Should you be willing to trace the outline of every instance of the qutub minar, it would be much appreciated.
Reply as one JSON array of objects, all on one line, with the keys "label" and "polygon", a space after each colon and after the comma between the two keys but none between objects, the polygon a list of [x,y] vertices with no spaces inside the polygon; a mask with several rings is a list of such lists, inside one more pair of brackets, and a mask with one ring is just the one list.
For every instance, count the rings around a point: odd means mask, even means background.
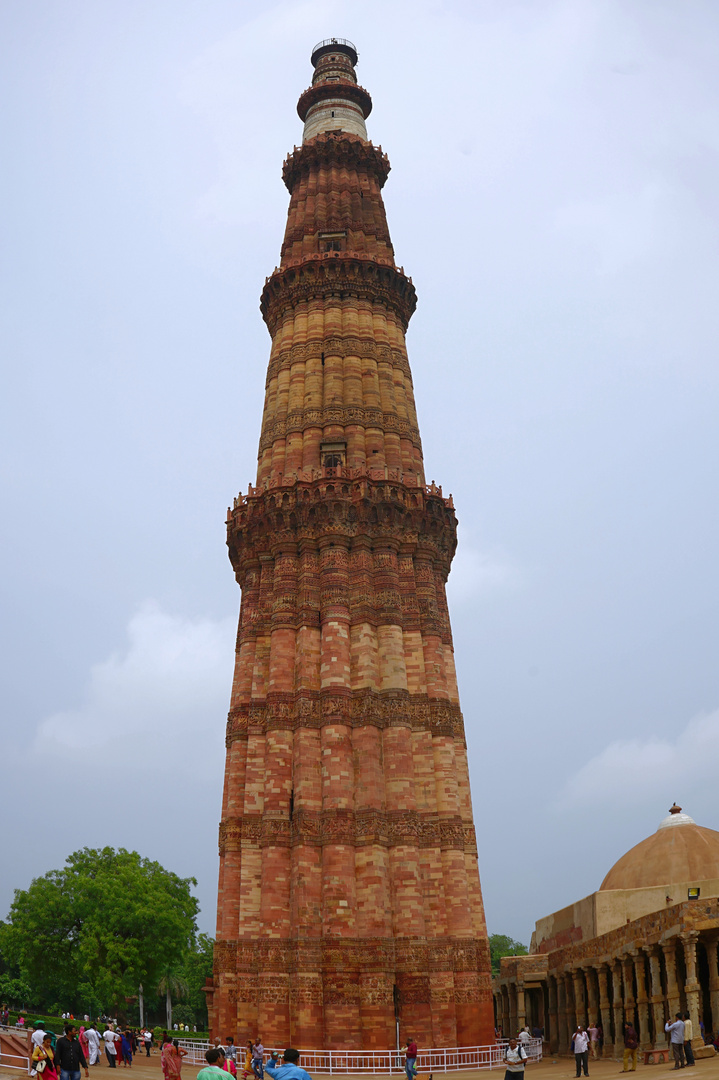
[{"label": "qutub minar", "polygon": [[313,49],[313,83],[298,100],[304,142],[284,161],[283,178],[291,196],[280,266],[265,283],[260,308],[272,338],[256,484],[227,512],[228,547],[242,597],[227,738],[214,979],[207,990],[213,1034],[261,1035],[266,1045],[311,1048],[389,1048],[412,1034],[423,1047],[483,1045],[494,1041],[489,952],[471,807],[464,727],[459,705],[445,587],[457,540],[453,502],[426,481],[404,334],[417,301],[412,282],[395,263],[381,192],[390,168],[387,156],[366,137],[372,98],[356,81],[357,50],[350,42],[332,38]]}]

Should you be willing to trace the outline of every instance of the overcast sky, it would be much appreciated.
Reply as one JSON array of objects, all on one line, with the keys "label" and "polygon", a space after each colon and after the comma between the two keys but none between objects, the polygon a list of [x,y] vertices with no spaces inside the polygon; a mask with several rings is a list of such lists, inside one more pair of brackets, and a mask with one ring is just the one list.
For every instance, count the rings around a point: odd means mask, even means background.
[{"label": "overcast sky", "polygon": [[420,299],[407,336],[428,476],[454,495],[461,531],[449,592],[489,930],[528,941],[536,919],[595,890],[616,858],[655,829],[675,798],[700,824],[719,829],[716,793],[719,726],[718,437],[719,8],[714,0],[517,0],[245,3],[241,0],[4,0],[0,4],[2,330],[2,859],[0,918],[14,894],[81,846],[123,845],[198,880],[202,929],[214,931],[224,737],[240,596],[225,549],[225,507],[253,480],[270,340],[257,308],[263,281],[278,262],[288,202],[280,164],[303,135],[295,101],[311,80],[310,48],[327,35],[348,36],[359,48],[358,78],[374,97],[367,131],[393,163],[384,194],[397,260],[412,275]]}]

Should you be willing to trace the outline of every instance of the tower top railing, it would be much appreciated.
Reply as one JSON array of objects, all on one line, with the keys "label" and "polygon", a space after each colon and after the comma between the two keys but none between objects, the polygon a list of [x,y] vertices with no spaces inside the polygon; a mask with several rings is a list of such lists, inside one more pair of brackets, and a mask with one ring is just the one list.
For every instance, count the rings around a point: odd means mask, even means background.
[{"label": "tower top railing", "polygon": [[339,38],[331,38],[320,41],[313,47],[311,55],[311,60],[313,67],[318,56],[335,48],[351,53],[352,65],[356,65],[358,58],[358,51],[355,45],[347,39]]}]

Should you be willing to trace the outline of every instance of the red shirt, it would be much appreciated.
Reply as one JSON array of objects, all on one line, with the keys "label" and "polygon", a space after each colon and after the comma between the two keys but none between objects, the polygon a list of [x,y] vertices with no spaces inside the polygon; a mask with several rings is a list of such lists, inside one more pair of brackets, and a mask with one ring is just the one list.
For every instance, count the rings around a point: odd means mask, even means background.
[{"label": "red shirt", "polygon": [[417,1046],[415,1042],[411,1042],[407,1044],[406,1057],[409,1058],[415,1058],[417,1055]]}]

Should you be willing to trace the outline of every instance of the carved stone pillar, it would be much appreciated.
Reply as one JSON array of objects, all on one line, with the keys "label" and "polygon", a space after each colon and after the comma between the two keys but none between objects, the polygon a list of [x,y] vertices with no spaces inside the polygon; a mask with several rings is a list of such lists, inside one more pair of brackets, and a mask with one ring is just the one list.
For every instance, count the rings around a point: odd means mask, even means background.
[{"label": "carved stone pillar", "polygon": [[706,949],[709,973],[709,982],[711,1017],[711,1029],[707,1021],[708,1017],[704,1017],[706,1030],[711,1030],[716,1033],[719,1028],[719,965],[717,951],[719,940],[719,934],[706,934],[703,939]]},{"label": "carved stone pillar", "polygon": [[580,967],[572,972],[572,977],[574,994],[575,1012],[575,1023],[587,1023],[586,1006],[586,994],[585,990],[584,973]]},{"label": "carved stone pillar", "polygon": [[640,1049],[648,1049],[652,1047],[649,1012],[649,1005],[646,984],[645,963],[644,952],[636,949],[632,954],[634,963],[637,993],[636,999],[639,1024],[639,1043]]},{"label": "carved stone pillar", "polygon": [[613,963],[611,968],[612,976],[613,1000],[612,1006],[613,1018],[613,1052],[615,1056],[623,1044],[623,1024],[624,1018],[623,995],[623,965],[621,959],[616,959]]},{"label": "carved stone pillar", "polygon": [[516,986],[517,1012],[516,1027],[513,1033],[516,1033],[524,1027],[526,1023],[526,1002],[525,997],[524,984],[518,980]]},{"label": "carved stone pillar", "polygon": [[610,1006],[608,988],[609,968],[607,964],[601,964],[597,973],[598,977],[599,997],[599,1016],[604,1034],[604,1046],[602,1052],[609,1054],[609,1048],[612,1044],[611,1035],[611,1023]]},{"label": "carved stone pillar", "polygon": [[654,1034],[653,1041],[653,1047],[661,1047],[664,1037],[665,1010],[661,979],[660,958],[655,946],[644,947],[649,959],[650,979],[650,995],[649,1000],[651,1004]]},{"label": "carved stone pillar", "polygon": [[500,1028],[505,1039],[508,1039],[512,1033],[510,1026],[510,992],[505,984],[502,988],[502,1017],[500,1023]]},{"label": "carved stone pillar", "polygon": [[546,1031],[546,1035],[548,1039],[550,1052],[557,1053],[559,1048],[558,1000],[556,979],[550,976],[547,981],[548,991],[548,1011]]},{"label": "carved stone pillar", "polygon": [[517,995],[516,986],[512,983],[510,983],[509,988],[509,1036],[516,1035],[518,1030],[517,1023]]},{"label": "carved stone pillar", "polygon": [[684,950],[686,974],[685,992],[687,1008],[692,1025],[692,1046],[697,1048],[703,1045],[699,1023],[699,997],[700,987],[697,976],[696,947],[699,935],[697,931],[687,931],[681,935]]},{"label": "carved stone pillar", "polygon": [[585,968],[586,979],[587,1001],[587,1019],[589,1023],[594,1023],[598,1015],[598,999],[597,976],[596,969],[592,967]]},{"label": "carved stone pillar", "polygon": [[669,1019],[673,1021],[676,1014],[680,1009],[680,998],[677,980],[676,961],[676,939],[673,937],[670,941],[661,945],[665,960],[667,987],[667,1003],[669,1015]]},{"label": "carved stone pillar", "polygon": [[623,994],[624,1014],[624,1021],[634,1023],[635,1000],[634,991],[634,975],[635,971],[633,955],[631,953],[622,957]]},{"label": "carved stone pillar", "polygon": [[567,1001],[567,1018],[568,1032],[567,1045],[571,1044],[571,1037],[577,1023],[577,1009],[574,988],[573,977],[571,971],[567,971],[564,975],[564,979]]},{"label": "carved stone pillar", "polygon": [[557,976],[557,992],[558,1042],[557,1052],[560,1052],[569,1047],[568,1020],[568,1004],[565,977],[561,974]]}]

